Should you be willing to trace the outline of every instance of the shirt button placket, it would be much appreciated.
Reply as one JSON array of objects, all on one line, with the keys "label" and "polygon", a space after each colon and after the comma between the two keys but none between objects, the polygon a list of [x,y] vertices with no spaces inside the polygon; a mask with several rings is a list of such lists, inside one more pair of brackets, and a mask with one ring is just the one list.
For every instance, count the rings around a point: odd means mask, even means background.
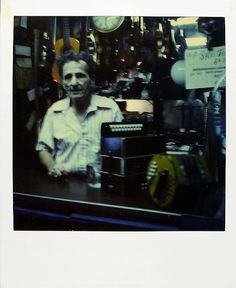
[{"label": "shirt button placket", "polygon": [[86,171],[87,160],[88,146],[88,134],[86,130],[86,125],[85,127],[84,122],[81,126],[81,132],[80,149],[80,170]]}]

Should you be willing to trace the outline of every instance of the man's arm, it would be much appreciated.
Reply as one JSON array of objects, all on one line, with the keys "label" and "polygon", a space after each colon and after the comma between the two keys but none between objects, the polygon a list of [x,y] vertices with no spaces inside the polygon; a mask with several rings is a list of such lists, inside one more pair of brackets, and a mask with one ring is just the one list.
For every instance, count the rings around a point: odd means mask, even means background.
[{"label": "man's arm", "polygon": [[51,153],[46,150],[42,150],[44,151],[39,151],[39,158],[42,165],[49,171],[51,171],[53,167],[55,164],[55,162]]},{"label": "man's arm", "polygon": [[52,116],[53,116],[52,112],[48,111],[44,118],[41,128],[39,132],[39,136],[36,145],[36,151],[38,151],[39,158],[41,163],[46,169],[47,170],[49,175],[55,177],[61,176],[64,174],[66,174],[63,168],[64,167],[59,167],[56,163],[52,154],[50,151],[54,149],[53,133]]},{"label": "man's arm", "polygon": [[43,151],[39,151],[39,157],[40,161],[42,164],[47,170],[49,175],[55,177],[55,178],[61,176],[65,174],[67,174],[63,167],[57,165],[53,158],[52,154],[46,150],[41,150]]},{"label": "man's arm", "polygon": [[117,103],[114,101],[113,114],[113,120],[111,121],[118,122],[122,122],[124,118],[122,113]]}]

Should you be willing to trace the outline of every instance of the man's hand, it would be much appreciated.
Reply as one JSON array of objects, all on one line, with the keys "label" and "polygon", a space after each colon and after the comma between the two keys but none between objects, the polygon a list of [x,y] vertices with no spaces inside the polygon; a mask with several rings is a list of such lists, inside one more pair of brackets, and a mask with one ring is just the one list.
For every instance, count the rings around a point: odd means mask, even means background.
[{"label": "man's hand", "polygon": [[48,171],[48,175],[49,175],[55,178],[65,175],[67,175],[68,174],[64,167],[64,166],[56,164]]},{"label": "man's hand", "polygon": [[43,150],[39,152],[39,157],[42,164],[44,165],[48,172],[48,176],[49,175],[56,178],[61,176],[63,175],[67,175],[68,173],[63,165],[56,164],[53,158],[51,153],[46,150]]}]

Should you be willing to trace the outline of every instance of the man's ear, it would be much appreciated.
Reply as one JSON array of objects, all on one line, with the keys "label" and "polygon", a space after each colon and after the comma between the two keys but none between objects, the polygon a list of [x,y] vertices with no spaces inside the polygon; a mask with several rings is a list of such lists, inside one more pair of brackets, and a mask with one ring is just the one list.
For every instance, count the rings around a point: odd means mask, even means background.
[{"label": "man's ear", "polygon": [[94,78],[90,78],[90,84],[91,88],[95,87],[95,79]]}]

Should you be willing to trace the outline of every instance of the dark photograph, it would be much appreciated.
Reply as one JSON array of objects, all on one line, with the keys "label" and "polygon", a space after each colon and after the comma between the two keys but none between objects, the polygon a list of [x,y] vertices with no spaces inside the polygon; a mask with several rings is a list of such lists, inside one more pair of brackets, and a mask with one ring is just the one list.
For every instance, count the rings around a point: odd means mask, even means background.
[{"label": "dark photograph", "polygon": [[226,147],[226,69],[225,17],[149,16],[113,16],[14,16],[12,53],[13,57],[13,75],[12,79],[13,93],[13,224],[16,231],[225,231],[225,169]]}]

